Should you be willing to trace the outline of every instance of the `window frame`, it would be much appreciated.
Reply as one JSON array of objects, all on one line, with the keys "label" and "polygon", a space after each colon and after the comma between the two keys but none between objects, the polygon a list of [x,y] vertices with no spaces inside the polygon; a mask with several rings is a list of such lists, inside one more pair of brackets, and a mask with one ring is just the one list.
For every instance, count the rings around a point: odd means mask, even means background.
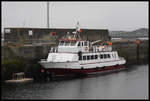
[{"label": "window frame", "polygon": [[76,42],[75,41],[71,41],[70,44],[70,46],[75,46],[76,44]]},{"label": "window frame", "polygon": [[88,46],[88,42],[86,40],[84,43],[84,46]]},{"label": "window frame", "polygon": [[84,55],[82,59],[83,60],[87,60],[86,57],[86,55]]},{"label": "window frame", "polygon": [[87,55],[87,59],[86,57],[87,60],[91,60],[90,57],[90,55]]},{"label": "window frame", "polygon": [[70,41],[68,42],[67,40],[64,45],[65,46],[70,46]]},{"label": "window frame", "polygon": [[98,55],[94,55],[95,59],[98,59]]},{"label": "window frame", "polygon": [[89,56],[91,57],[91,60],[94,60],[95,59],[94,55]]},{"label": "window frame", "polygon": [[110,58],[110,54],[109,53],[107,57]]},{"label": "window frame", "polygon": [[82,40],[81,45],[82,46],[84,46],[84,42]]},{"label": "window frame", "polygon": [[78,45],[79,46],[81,46],[81,42],[79,40]]},{"label": "window frame", "polygon": [[107,54],[104,54],[104,59],[108,58],[107,57]]},{"label": "window frame", "polygon": [[104,54],[100,54],[100,59],[104,59]]}]

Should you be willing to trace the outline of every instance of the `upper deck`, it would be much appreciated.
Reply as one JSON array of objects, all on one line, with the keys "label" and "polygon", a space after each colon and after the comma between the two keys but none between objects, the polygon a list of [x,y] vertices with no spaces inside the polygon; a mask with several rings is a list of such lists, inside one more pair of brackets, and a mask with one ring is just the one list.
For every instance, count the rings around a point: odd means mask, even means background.
[{"label": "upper deck", "polygon": [[93,52],[108,51],[112,51],[112,45],[110,44],[104,44],[106,45],[101,44],[97,45],[93,45],[92,42],[91,42],[84,40],[74,40],[70,39],[72,40],[61,40],[59,43],[58,47],[55,47],[55,49],[52,49],[51,52],[64,52],[77,53],[81,51],[82,52]]},{"label": "upper deck", "polygon": [[102,40],[100,40],[93,42],[88,41],[84,40],[81,39],[80,34],[81,31],[77,26],[76,31],[77,32],[73,32],[71,33],[67,32],[65,36],[61,37],[63,38],[59,40],[59,42],[58,47],[53,48],[55,49],[52,48],[51,52],[68,52],[72,53],[85,52],[91,52],[106,51],[112,51],[112,47],[111,45],[113,44],[107,43],[105,45],[102,43],[98,45],[96,45],[94,44]]}]

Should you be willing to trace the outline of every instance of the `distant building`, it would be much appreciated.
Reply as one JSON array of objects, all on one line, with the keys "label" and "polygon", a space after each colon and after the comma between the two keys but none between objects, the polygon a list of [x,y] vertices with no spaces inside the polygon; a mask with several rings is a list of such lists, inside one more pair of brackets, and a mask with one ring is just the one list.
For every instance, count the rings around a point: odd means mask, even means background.
[{"label": "distant building", "polygon": [[122,40],[122,38],[111,38],[111,40]]},{"label": "distant building", "polygon": [[[52,40],[56,40],[57,41],[64,35],[68,32],[70,32],[70,33],[76,30],[74,29],[68,29],[54,28],[50,29],[44,28],[4,28],[4,31],[5,35],[4,33],[5,42],[11,42],[9,43],[14,42],[16,43],[21,42],[26,43],[37,42],[35,43],[42,42],[48,42]],[[100,40],[100,39],[103,40],[110,40],[110,38],[109,34],[108,29],[82,29],[82,31],[81,35],[82,39],[86,39],[91,41]],[[53,36],[52,32],[56,32],[56,36]]]},{"label": "distant building", "polygon": [[140,40],[149,40],[149,37],[140,37],[142,38],[137,38]]}]

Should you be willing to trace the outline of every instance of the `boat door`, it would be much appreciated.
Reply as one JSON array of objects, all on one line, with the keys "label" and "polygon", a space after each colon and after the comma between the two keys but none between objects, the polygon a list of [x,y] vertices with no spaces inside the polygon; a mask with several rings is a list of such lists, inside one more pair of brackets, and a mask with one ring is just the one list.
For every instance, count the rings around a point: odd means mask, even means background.
[{"label": "boat door", "polygon": [[78,51],[84,52],[82,50],[82,43],[83,45],[82,41],[78,41],[77,48],[78,46]]},{"label": "boat door", "polygon": [[88,48],[89,44],[88,46],[89,43],[86,41],[79,41],[78,44],[78,51],[87,52],[89,51],[89,46]]}]

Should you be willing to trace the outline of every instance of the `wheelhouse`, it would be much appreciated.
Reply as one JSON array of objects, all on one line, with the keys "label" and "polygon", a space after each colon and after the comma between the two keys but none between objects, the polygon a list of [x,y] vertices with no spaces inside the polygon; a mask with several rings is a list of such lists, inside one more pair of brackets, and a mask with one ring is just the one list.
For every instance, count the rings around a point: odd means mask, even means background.
[{"label": "wheelhouse", "polygon": [[88,41],[80,40],[61,40],[59,43],[58,48],[58,52],[77,52],[81,51],[84,52],[88,52],[89,50],[89,42]]},{"label": "wheelhouse", "polygon": [[78,41],[60,41],[59,44],[59,46],[76,46],[77,42]]}]

